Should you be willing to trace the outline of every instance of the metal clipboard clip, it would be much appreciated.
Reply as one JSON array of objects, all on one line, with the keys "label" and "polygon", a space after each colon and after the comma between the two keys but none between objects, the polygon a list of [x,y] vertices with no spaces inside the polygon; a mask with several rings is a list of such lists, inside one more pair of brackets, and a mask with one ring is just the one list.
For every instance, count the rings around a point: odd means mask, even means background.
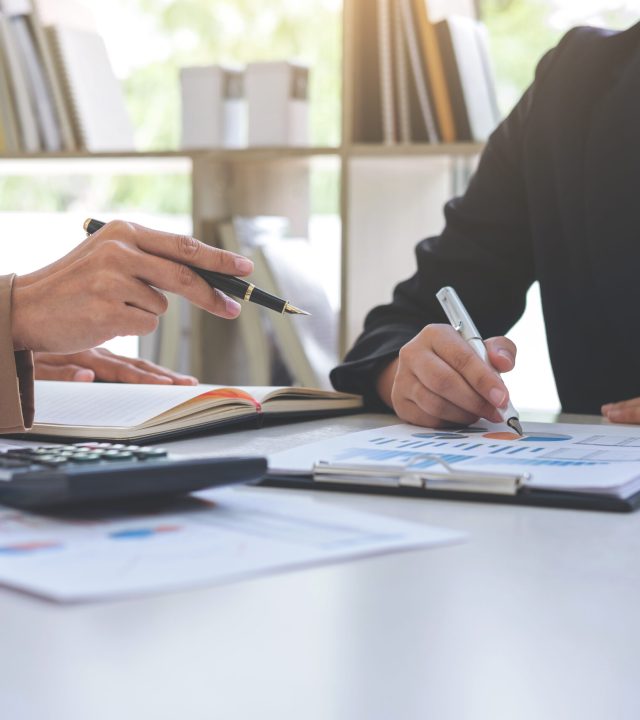
[{"label": "metal clipboard clip", "polygon": [[[319,462],[315,463],[313,469],[313,479],[318,482],[354,484],[355,485],[439,490],[509,495],[515,495],[531,476],[527,473],[507,473],[472,471],[455,468],[438,455],[421,454],[416,456],[408,463],[400,466],[384,465]],[[426,461],[436,463],[444,468],[444,472],[414,467]]]}]

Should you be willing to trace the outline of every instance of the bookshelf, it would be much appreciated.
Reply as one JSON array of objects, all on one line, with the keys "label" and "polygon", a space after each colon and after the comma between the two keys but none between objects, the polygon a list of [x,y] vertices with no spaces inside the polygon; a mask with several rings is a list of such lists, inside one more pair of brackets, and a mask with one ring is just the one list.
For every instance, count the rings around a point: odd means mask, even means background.
[{"label": "bookshelf", "polygon": [[[419,239],[439,231],[443,221],[442,206],[450,196],[463,190],[483,145],[478,143],[398,144],[362,143],[353,131],[355,94],[354,77],[355,8],[371,0],[344,0],[342,18],[343,36],[341,144],[329,147],[272,147],[229,150],[118,152],[66,152],[0,156],[0,174],[6,175],[49,163],[72,161],[80,167],[98,162],[117,169],[131,164],[149,169],[173,162],[184,163],[191,180],[193,234],[206,242],[215,243],[214,224],[235,215],[281,215],[289,217],[292,235],[307,236],[310,213],[310,173],[317,164],[332,162],[337,169],[340,186],[341,255],[341,306],[339,355],[343,354],[358,333],[367,310],[374,305],[388,301],[393,284],[413,270],[413,247]],[[141,353],[162,363],[197,375],[205,382],[252,384],[233,324],[209,316],[175,302],[163,321],[160,338],[143,338]]]}]

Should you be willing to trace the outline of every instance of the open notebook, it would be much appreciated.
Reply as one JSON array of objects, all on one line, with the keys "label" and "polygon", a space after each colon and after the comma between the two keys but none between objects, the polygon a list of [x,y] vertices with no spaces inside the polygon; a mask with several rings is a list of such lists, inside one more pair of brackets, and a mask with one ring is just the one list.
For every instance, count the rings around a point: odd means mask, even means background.
[{"label": "open notebook", "polygon": [[177,435],[245,420],[259,421],[266,416],[290,417],[338,413],[358,409],[362,404],[359,396],[310,388],[286,387],[228,387],[212,385],[184,386],[135,385],[107,383],[83,383],[48,381],[37,381],[35,393],[36,401],[36,418],[31,434],[69,438],[109,440],[142,440]]}]

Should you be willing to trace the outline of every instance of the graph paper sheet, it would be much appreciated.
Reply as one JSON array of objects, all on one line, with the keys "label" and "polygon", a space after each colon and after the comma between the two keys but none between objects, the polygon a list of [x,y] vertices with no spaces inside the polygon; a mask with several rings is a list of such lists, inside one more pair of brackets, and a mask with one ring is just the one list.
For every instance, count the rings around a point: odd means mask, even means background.
[{"label": "graph paper sheet", "polygon": [[269,474],[283,476],[310,475],[315,462],[322,461],[331,464],[378,468],[386,465],[394,467],[411,465],[411,470],[440,469],[437,457],[456,469],[484,472],[529,474],[527,484],[540,489],[596,493],[624,498],[630,497],[640,490],[640,431],[627,426],[524,423],[524,438],[505,429],[505,425],[485,423],[475,427],[451,431],[432,430],[405,424],[358,432],[276,453],[269,457]]}]

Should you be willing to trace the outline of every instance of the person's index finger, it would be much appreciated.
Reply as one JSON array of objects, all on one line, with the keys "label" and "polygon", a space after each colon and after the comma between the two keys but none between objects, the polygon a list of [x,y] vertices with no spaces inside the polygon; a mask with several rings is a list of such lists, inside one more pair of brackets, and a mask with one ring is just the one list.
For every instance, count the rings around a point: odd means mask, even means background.
[{"label": "person's index finger", "polygon": [[182,235],[153,230],[139,225],[134,225],[135,231],[135,240],[138,247],[146,252],[164,257],[185,264],[230,275],[249,275],[253,270],[253,262],[246,257],[218,248],[210,246],[188,235]]}]

